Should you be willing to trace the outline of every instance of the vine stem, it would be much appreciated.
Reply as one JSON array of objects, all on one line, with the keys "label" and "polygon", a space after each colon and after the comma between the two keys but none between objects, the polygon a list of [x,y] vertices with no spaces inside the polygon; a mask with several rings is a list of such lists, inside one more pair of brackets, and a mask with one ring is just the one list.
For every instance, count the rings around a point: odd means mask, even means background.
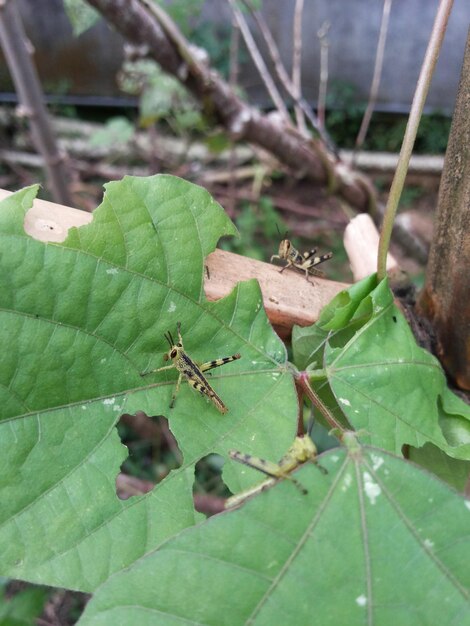
[{"label": "vine stem", "polygon": [[320,411],[325,419],[332,428],[338,430],[342,434],[344,434],[345,430],[344,426],[339,422],[336,419],[326,406],[312,387],[309,380],[308,373],[305,371],[296,371],[294,374],[296,385],[311,401]]},{"label": "vine stem", "polygon": [[446,29],[448,20],[454,0],[440,0],[433,27],[416,88],[404,137],[397,167],[390,190],[384,216],[379,242],[377,272],[378,280],[382,280],[386,275],[386,261],[395,217],[399,201],[403,188],[410,159],[425,101],[428,93],[431,80],[439,54]]}]

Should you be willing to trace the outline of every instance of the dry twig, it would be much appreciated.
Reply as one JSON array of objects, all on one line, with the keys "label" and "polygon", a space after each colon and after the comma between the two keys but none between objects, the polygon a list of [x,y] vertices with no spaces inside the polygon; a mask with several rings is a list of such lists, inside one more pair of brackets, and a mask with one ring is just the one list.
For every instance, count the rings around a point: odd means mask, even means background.
[{"label": "dry twig", "polygon": [[371,118],[374,110],[380,84],[384,56],[384,52],[388,29],[389,18],[392,0],[384,0],[383,10],[376,56],[373,77],[370,90],[368,103],[366,108],[356,140],[352,163],[356,165],[356,156],[357,152],[363,144],[369,127]]},{"label": "dry twig", "polygon": [[71,205],[71,198],[67,184],[68,174],[64,154],[59,151],[51,128],[47,111],[44,103],[42,91],[36,70],[31,58],[32,52],[32,47],[25,34],[19,13],[17,3],[12,0],[1,0],[0,5],[0,40],[5,56],[21,105],[21,113],[28,119],[34,144],[38,152],[42,155],[51,191],[56,201]]}]

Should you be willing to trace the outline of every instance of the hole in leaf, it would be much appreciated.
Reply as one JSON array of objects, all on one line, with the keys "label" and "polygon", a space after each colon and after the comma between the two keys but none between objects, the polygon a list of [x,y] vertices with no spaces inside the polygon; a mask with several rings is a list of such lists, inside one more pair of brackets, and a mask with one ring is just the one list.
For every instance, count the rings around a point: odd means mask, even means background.
[{"label": "hole in leaf", "polygon": [[195,509],[209,516],[224,510],[224,500],[232,494],[222,480],[222,469],[224,462],[223,456],[213,453],[204,457],[197,462],[195,469],[195,479],[193,489]]},{"label": "hole in leaf", "polygon": [[135,415],[123,414],[117,426],[122,443],[129,449],[129,455],[122,465],[120,474],[116,477],[116,491],[119,499],[127,499],[132,496],[148,492],[173,470],[181,466],[182,460],[182,455],[175,438],[171,432],[166,418],[162,416],[149,417],[145,413],[138,411]]}]

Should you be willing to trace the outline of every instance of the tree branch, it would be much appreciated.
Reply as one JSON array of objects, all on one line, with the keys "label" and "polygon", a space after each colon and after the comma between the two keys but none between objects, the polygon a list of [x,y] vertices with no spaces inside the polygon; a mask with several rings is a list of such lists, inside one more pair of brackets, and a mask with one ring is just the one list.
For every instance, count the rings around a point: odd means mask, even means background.
[{"label": "tree branch", "polygon": [[363,177],[330,155],[323,144],[317,140],[307,141],[295,128],[276,122],[245,103],[237,96],[219,74],[196,59],[188,64],[187,57],[193,51],[174,24],[172,30],[164,27],[148,9],[143,0],[86,0],[93,6],[125,37],[134,44],[146,43],[150,56],[159,63],[164,70],[178,78],[206,107],[233,137],[256,144],[276,156],[283,164],[321,184],[332,183],[331,187],[358,210],[365,211],[373,199],[370,186]]}]

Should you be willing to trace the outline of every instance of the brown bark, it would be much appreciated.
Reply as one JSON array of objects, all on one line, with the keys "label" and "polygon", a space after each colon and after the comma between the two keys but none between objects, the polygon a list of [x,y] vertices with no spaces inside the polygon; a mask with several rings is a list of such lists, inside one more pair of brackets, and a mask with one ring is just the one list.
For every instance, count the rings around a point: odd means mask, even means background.
[{"label": "brown bark", "polygon": [[470,30],[466,49],[439,194],[434,238],[431,248],[427,270],[425,287],[420,297],[419,308],[423,315],[429,319],[434,329],[436,340],[436,351],[444,366],[459,387],[470,390],[470,180]]},{"label": "brown bark", "polygon": [[306,140],[293,125],[286,125],[273,116],[265,115],[243,102],[217,72],[195,58],[189,44],[165,14],[164,22],[155,16],[155,12],[162,13],[161,9],[150,11],[143,0],[88,0],[127,40],[136,45],[147,45],[149,55],[167,72],[175,76],[203,105],[205,112],[215,117],[226,129],[232,137],[250,142],[268,151],[278,158],[280,162],[320,184],[327,185],[360,211],[366,211],[375,200],[372,186],[367,179],[330,155],[321,141],[315,140]]}]

